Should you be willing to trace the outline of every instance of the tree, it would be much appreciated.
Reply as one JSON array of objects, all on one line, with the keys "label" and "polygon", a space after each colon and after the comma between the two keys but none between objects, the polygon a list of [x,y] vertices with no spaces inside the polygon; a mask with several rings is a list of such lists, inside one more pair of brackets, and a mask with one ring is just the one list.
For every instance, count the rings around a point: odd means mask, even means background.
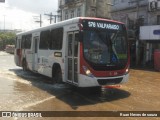
[{"label": "tree", "polygon": [[0,32],[0,50],[4,50],[6,45],[14,45],[15,44],[16,34],[15,33],[7,32],[4,33],[3,31],[1,34]]}]

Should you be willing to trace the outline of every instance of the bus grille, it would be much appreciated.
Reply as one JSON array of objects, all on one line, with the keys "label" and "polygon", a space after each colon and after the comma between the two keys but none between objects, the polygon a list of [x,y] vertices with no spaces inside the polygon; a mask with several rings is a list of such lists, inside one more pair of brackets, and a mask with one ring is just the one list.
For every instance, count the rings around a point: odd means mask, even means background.
[{"label": "bus grille", "polygon": [[122,78],[117,78],[113,79],[98,79],[98,83],[101,85],[108,85],[117,84],[122,83],[120,82],[124,79]]}]

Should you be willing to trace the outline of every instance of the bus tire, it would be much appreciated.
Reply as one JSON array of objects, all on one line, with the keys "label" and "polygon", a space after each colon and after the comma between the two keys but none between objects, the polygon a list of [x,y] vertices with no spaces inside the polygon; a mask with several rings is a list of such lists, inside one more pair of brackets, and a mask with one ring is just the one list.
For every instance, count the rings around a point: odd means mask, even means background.
[{"label": "bus tire", "polygon": [[23,71],[27,71],[27,63],[25,59],[23,59],[22,64]]},{"label": "bus tire", "polygon": [[62,80],[62,71],[60,65],[56,64],[54,66],[53,64],[52,73],[52,77],[54,81],[55,82],[61,84],[59,83],[63,83]]}]

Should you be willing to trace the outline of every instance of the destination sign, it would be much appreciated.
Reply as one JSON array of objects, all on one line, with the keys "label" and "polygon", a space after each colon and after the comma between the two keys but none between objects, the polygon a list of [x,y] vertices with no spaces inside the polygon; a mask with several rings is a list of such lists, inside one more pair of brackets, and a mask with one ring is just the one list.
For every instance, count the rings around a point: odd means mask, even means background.
[{"label": "destination sign", "polygon": [[160,30],[154,30],[153,33],[155,35],[160,35]]},{"label": "destination sign", "polygon": [[83,23],[83,27],[86,28],[90,28],[101,29],[114,30],[122,30],[122,26],[123,25],[114,23],[102,21],[95,21],[91,20],[93,21],[88,20],[84,20]]}]

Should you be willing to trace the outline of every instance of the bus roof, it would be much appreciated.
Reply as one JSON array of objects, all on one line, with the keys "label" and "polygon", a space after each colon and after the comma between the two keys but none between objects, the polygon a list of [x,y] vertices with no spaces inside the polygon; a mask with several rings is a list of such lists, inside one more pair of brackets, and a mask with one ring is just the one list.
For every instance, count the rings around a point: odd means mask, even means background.
[{"label": "bus roof", "polygon": [[75,18],[70,19],[63,21],[59,22],[55,24],[53,24],[46,26],[42,27],[27,31],[23,32],[17,33],[17,35],[29,34],[33,32],[36,32],[45,30],[53,28],[53,27],[57,28],[62,26],[69,25],[70,24],[79,22],[81,20],[86,20],[84,19],[89,20],[94,20],[101,21],[112,22],[121,24],[125,24],[123,23],[118,21],[107,19],[101,18],[87,17],[77,17]]}]

